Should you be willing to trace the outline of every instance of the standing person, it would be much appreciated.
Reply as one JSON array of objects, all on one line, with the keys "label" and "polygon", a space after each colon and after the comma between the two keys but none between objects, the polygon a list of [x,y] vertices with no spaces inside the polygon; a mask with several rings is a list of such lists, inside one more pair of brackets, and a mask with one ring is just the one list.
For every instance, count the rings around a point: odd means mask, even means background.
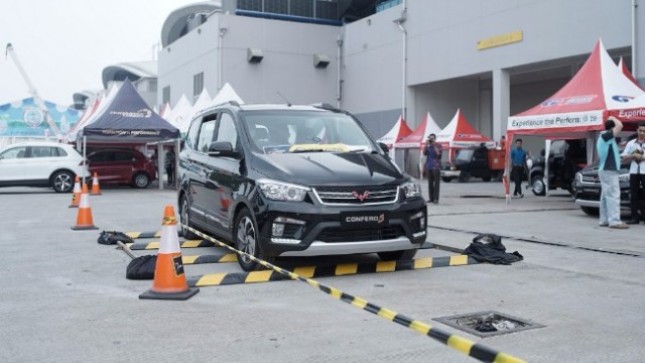
[{"label": "standing person", "polygon": [[515,143],[516,147],[512,149],[511,153],[512,171],[512,176],[514,180],[515,186],[513,196],[521,198],[524,196],[521,189],[521,184],[525,171],[525,165],[527,154],[525,150],[522,147],[523,140],[518,138]]},{"label": "standing person", "polygon": [[[624,160],[631,161],[629,172],[630,174],[630,197],[631,219],[627,224],[638,224],[641,219],[645,222],[645,132],[645,122],[639,122],[637,129],[637,138],[628,142],[622,154]],[[639,216],[639,208],[640,210],[640,219]]]},{"label": "standing person", "polygon": [[442,146],[436,143],[436,135],[433,133],[428,136],[426,146],[423,153],[426,157],[426,165],[428,181],[429,202],[437,204],[439,199],[440,181],[441,160]]},{"label": "standing person", "polygon": [[168,179],[168,184],[173,184],[174,182],[175,159],[175,156],[172,150],[170,150],[166,153],[164,163],[165,161],[165,169]]},{"label": "standing person", "polygon": [[619,175],[620,163],[618,146],[616,142],[616,138],[623,128],[623,124],[615,117],[609,117],[605,123],[605,130],[598,139],[596,147],[599,157],[599,176],[601,184],[600,211],[600,216],[599,225],[617,229],[626,229],[630,227],[620,220],[620,196]]}]

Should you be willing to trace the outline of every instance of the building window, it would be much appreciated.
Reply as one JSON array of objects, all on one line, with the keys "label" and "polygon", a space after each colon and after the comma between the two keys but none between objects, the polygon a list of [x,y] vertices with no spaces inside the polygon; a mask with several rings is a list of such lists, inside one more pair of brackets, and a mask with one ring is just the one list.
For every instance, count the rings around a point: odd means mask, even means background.
[{"label": "building window", "polygon": [[151,92],[157,92],[157,80],[155,79],[149,79],[148,84],[148,91]]},{"label": "building window", "polygon": [[170,102],[170,97],[171,93],[170,86],[167,86],[163,88],[162,95],[162,104],[165,104]]},{"label": "building window", "polygon": [[199,73],[194,75],[193,80],[193,94],[195,98],[196,99],[201,93],[204,87],[204,76],[203,71]]}]

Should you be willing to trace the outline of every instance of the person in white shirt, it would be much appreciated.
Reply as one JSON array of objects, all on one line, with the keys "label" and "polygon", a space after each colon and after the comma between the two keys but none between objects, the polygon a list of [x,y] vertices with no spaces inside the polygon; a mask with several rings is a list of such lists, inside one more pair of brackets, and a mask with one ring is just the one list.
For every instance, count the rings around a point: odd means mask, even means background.
[{"label": "person in white shirt", "polygon": [[626,224],[638,224],[642,219],[645,224],[645,133],[645,122],[639,122],[637,130],[637,138],[628,142],[621,156],[626,161],[631,161],[629,170],[630,176],[630,196],[631,220]]}]

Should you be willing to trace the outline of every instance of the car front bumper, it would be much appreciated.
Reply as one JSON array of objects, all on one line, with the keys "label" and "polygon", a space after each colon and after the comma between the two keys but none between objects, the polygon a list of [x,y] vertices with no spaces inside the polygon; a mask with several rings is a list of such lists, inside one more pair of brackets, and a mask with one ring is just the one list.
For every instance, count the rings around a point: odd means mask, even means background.
[{"label": "car front bumper", "polygon": [[[265,204],[255,213],[260,233],[260,244],[266,253],[273,256],[309,256],[385,252],[419,248],[426,241],[427,207],[422,198],[417,197],[391,204],[360,206],[334,206],[305,203],[271,202]],[[350,221],[367,217],[374,221],[354,223]],[[384,220],[379,223],[379,218]]]}]

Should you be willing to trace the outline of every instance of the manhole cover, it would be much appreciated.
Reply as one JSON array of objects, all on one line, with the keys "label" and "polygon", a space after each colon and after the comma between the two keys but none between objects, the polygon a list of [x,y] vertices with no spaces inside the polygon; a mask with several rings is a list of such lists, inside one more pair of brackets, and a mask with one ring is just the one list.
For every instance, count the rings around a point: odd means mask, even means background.
[{"label": "manhole cover", "polygon": [[486,337],[517,332],[531,329],[545,327],[539,324],[515,317],[504,314],[494,311],[487,311],[468,314],[444,317],[433,319],[434,320],[476,336],[482,337]]}]

